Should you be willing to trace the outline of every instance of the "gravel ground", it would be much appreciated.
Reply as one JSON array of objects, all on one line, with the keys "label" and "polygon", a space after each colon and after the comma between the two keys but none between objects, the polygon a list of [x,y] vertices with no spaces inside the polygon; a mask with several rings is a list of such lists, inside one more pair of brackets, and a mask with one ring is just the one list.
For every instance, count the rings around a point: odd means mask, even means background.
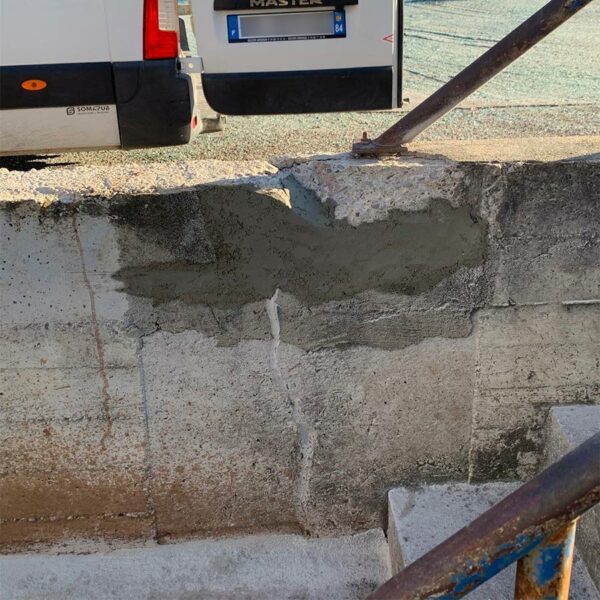
[{"label": "gravel ground", "polygon": [[[90,164],[112,164],[116,162],[146,163],[185,160],[211,159],[230,160],[271,160],[276,157],[349,151],[352,143],[365,130],[372,134],[384,130],[398,119],[398,115],[391,113],[353,113],[344,115],[313,115],[309,116],[230,118],[223,133],[200,136],[193,144],[187,147],[125,152],[105,152],[63,155],[50,160],[54,162],[72,162]],[[596,106],[580,106],[573,107],[541,107],[458,110],[423,134],[420,140],[508,138],[514,137],[551,136],[600,135],[600,113]]]},{"label": "gravel ground", "polygon": [[[600,60],[600,3],[592,3],[465,103],[421,135],[420,141],[537,137],[600,136]],[[397,111],[273,117],[229,117],[223,133],[199,136],[190,146],[127,152],[114,151],[72,154],[42,158],[0,159],[0,165],[12,169],[36,168],[51,164],[93,164],[147,163],[206,159],[229,160],[270,160],[282,156],[344,152],[366,131],[373,136],[395,123],[401,114]],[[503,0],[497,3],[486,0],[405,0],[405,96],[411,100],[404,108],[408,110],[543,4],[546,0]]]},{"label": "gravel ground", "polygon": [[[545,4],[549,0],[405,0],[405,87],[410,90],[430,93]],[[473,97],[476,101],[503,102],[522,104],[590,102],[597,104],[600,94],[600,3],[593,2],[541,42],[520,59],[478,91]]]}]

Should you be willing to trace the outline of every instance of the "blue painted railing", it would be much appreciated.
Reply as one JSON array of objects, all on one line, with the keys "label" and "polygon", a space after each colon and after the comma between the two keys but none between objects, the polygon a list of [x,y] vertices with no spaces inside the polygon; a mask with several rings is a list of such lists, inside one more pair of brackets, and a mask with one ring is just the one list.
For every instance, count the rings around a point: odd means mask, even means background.
[{"label": "blue painted railing", "polygon": [[516,600],[568,600],[577,518],[600,501],[600,432],[440,545],[405,569],[373,593],[368,600],[421,600],[429,598],[452,600],[463,597],[513,563],[518,562],[515,595]]}]

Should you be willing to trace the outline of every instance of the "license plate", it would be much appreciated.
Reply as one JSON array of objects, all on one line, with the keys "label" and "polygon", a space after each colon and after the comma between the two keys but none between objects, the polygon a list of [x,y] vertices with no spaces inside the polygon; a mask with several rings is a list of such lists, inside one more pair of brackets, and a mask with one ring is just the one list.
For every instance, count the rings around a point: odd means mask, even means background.
[{"label": "license plate", "polygon": [[316,40],[342,38],[346,38],[346,15],[344,10],[329,11],[294,12],[242,15],[227,15],[228,30],[229,43],[267,42],[299,40]]}]

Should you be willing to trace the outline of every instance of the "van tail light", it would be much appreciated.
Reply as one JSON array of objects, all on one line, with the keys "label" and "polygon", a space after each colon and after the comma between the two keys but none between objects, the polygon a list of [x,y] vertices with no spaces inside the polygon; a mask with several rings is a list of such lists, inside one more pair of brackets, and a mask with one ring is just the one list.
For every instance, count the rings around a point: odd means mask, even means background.
[{"label": "van tail light", "polygon": [[144,59],[149,60],[176,58],[179,54],[179,25],[177,5],[177,0],[145,0],[144,9]]}]

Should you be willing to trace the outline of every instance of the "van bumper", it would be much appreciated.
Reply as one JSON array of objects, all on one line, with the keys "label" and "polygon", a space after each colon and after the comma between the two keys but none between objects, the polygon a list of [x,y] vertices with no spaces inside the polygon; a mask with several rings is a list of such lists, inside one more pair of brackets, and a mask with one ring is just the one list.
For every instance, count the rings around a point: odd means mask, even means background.
[{"label": "van bumper", "polygon": [[179,61],[175,59],[112,63],[119,128],[122,148],[129,149],[181,145],[189,143],[192,133],[192,123],[194,108],[194,91],[191,77],[179,70]]}]

